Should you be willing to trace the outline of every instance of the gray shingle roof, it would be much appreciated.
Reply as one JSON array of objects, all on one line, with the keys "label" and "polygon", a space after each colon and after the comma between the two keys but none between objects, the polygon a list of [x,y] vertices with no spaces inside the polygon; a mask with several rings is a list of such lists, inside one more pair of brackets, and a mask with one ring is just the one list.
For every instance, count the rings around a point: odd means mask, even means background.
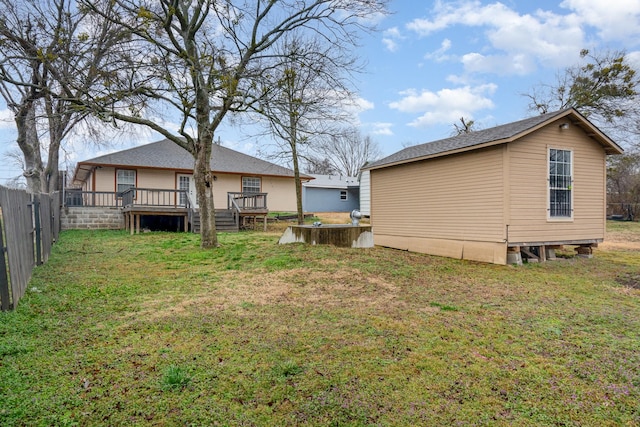
[{"label": "gray shingle roof", "polygon": [[518,121],[486,129],[414,146],[408,147],[389,156],[366,165],[363,169],[372,169],[419,160],[462,150],[466,150],[492,143],[508,142],[526,134],[530,131],[549,122],[570,115],[582,128],[587,128],[592,132],[596,132],[600,143],[611,153],[621,152],[620,147],[603,134],[574,109],[570,108],[528,118]]},{"label": "gray shingle roof", "polygon": [[[194,164],[194,158],[188,151],[169,140],[165,139],[160,141],[120,151],[79,162],[79,165],[114,166],[122,166],[146,168],[154,168],[178,170],[193,170]],[[215,144],[212,146],[211,169],[214,173],[239,173],[261,175],[293,177],[294,174],[292,170],[264,160]]]},{"label": "gray shingle roof", "polygon": [[342,189],[346,189],[350,187],[355,187],[359,186],[358,177],[350,177],[342,175],[335,175],[313,174],[309,175],[315,179],[304,184],[302,184],[306,187],[329,188]]}]

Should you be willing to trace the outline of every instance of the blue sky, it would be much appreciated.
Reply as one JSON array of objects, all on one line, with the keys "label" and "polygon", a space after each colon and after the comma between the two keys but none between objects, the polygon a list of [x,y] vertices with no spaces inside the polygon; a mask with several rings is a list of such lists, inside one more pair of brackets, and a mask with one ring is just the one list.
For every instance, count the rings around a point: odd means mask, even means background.
[{"label": "blue sky", "polygon": [[[366,72],[357,76],[360,99],[354,116],[362,133],[376,140],[386,156],[406,146],[447,137],[453,132],[453,124],[461,117],[472,119],[483,128],[518,120],[532,114],[527,109],[527,99],[521,95],[540,83],[553,83],[558,71],[578,63],[580,50],[584,48],[597,51],[625,49],[634,65],[640,70],[640,0],[486,1],[477,0],[440,1],[391,0],[390,8],[394,13],[378,22],[379,32],[367,35],[357,53],[367,63]],[[111,145],[68,150],[71,163],[160,138],[144,128],[118,138]],[[218,131],[223,145],[254,155],[259,143],[254,139],[244,137],[228,125]],[[4,153],[15,148],[15,135],[11,116],[0,103],[0,151]],[[0,184],[21,173],[5,156],[0,162]]]}]

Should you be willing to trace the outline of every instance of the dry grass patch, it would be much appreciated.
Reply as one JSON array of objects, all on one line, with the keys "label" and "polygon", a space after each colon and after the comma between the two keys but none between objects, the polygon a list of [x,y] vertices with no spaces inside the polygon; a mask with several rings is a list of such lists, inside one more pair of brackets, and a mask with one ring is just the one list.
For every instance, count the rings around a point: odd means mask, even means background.
[{"label": "dry grass patch", "polygon": [[145,296],[134,314],[126,315],[131,319],[153,321],[168,317],[190,316],[194,313],[211,314],[226,310],[233,310],[248,304],[261,306],[286,305],[299,308],[339,306],[351,310],[360,310],[364,307],[369,310],[388,309],[400,309],[406,305],[398,299],[398,287],[378,277],[368,277],[359,270],[347,268],[331,271],[316,270],[310,273],[307,268],[296,269],[261,273],[238,272],[222,274],[217,280],[219,284],[194,295],[185,295],[177,293]]}]

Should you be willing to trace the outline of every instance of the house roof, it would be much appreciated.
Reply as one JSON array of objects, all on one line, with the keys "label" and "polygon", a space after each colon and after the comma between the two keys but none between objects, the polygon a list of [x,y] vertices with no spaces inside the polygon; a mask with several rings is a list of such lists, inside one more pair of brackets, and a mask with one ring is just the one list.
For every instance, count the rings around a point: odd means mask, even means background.
[{"label": "house roof", "polygon": [[[194,167],[194,158],[188,151],[168,139],[120,151],[79,162],[74,175],[73,183],[84,182],[94,168],[100,166],[161,169],[187,171],[192,171]],[[213,173],[228,173],[291,177],[295,176],[293,170],[278,165],[228,148],[217,144],[212,144],[211,169]],[[305,175],[301,175],[301,179],[312,179],[312,177]]]},{"label": "house roof", "polygon": [[346,189],[350,187],[359,187],[358,177],[349,177],[341,175],[331,175],[311,174],[310,176],[314,178],[312,181],[307,182],[303,184],[305,187],[318,188],[327,188]]},{"label": "house roof", "polygon": [[464,134],[415,146],[408,147],[383,159],[367,164],[363,169],[376,169],[462,152],[468,151],[499,144],[511,142],[529,134],[557,120],[566,119],[568,123],[582,128],[588,136],[598,142],[603,148],[607,154],[621,154],[624,150],[573,108],[562,110],[532,117],[503,125]]}]

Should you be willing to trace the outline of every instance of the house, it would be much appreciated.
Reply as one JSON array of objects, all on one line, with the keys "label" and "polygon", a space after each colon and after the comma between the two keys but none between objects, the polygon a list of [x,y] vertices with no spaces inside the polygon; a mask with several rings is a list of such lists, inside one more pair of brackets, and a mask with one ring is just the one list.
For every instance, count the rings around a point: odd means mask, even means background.
[{"label": "house", "polygon": [[371,184],[371,220],[376,245],[443,256],[501,264],[518,262],[522,256],[533,261],[553,256],[554,250],[563,245],[576,245],[579,253],[590,253],[592,247],[603,241],[606,227],[606,156],[624,152],[619,146],[574,109],[566,109],[495,127],[407,148],[385,158],[367,165]]},{"label": "house", "polygon": [[[195,186],[193,176],[194,159],[190,153],[167,139],[78,162],[72,181],[75,191],[69,190],[66,198],[68,207],[82,206],[119,208],[123,210],[125,226],[133,230],[133,220],[140,227],[140,222],[150,224],[155,220],[169,221],[173,228],[178,221],[181,228],[195,228],[188,216],[197,211],[198,203],[195,197]],[[211,167],[214,183],[214,201],[218,217],[223,218],[226,212],[236,211],[236,227],[239,217],[247,216],[254,220],[259,216],[266,223],[267,210],[296,211],[296,196],[293,170],[214,144],[212,148]],[[312,179],[308,176],[302,175],[303,180]],[[178,217],[175,222],[171,220],[170,216]]]},{"label": "house", "polygon": [[359,183],[357,178],[338,175],[326,175],[310,174],[315,179],[302,183],[303,191],[302,196],[304,212],[350,212],[359,207]]}]

